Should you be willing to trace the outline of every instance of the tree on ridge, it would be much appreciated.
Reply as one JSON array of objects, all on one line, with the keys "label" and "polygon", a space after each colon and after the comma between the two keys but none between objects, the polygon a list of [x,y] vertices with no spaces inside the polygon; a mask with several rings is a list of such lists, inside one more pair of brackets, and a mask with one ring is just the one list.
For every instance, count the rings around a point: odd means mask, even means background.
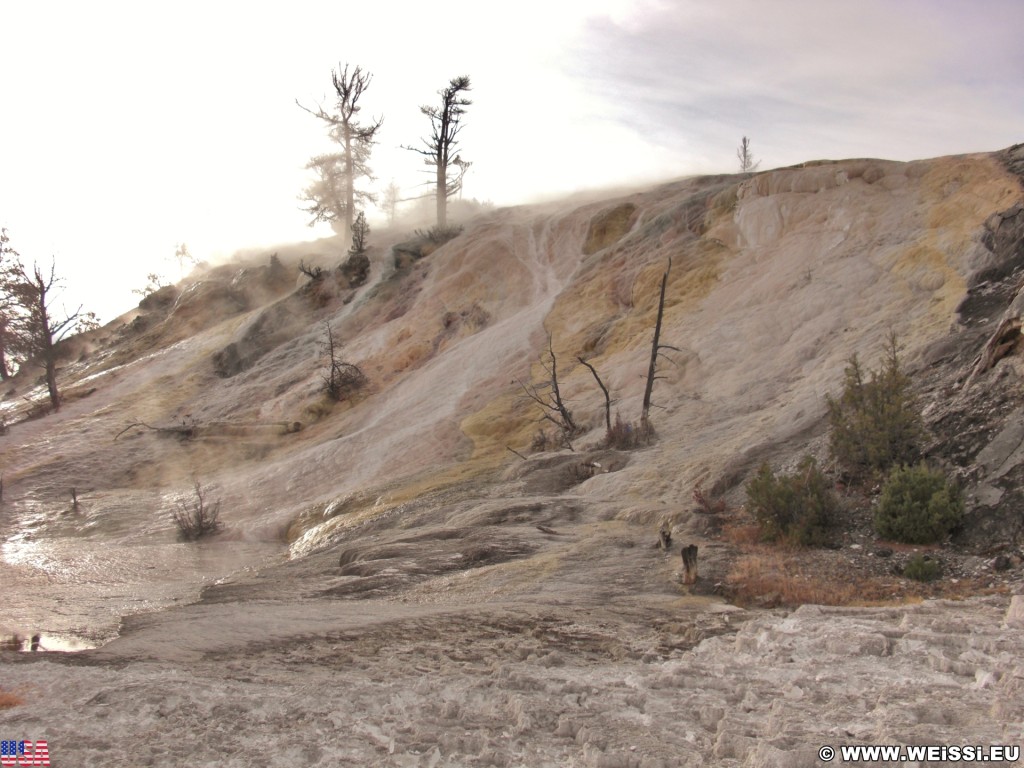
[{"label": "tree on ridge", "polygon": [[[471,90],[470,77],[460,76],[450,80],[449,85],[438,92],[441,98],[440,106],[421,106],[420,111],[429,118],[431,123],[431,136],[423,139],[424,148],[408,146],[404,148],[424,155],[424,162],[435,168],[435,191],[438,229],[442,229],[447,226],[447,200],[461,189],[462,176],[468,166],[454,151],[458,145],[457,137],[463,127],[462,120],[466,107],[473,103],[464,94]],[[449,179],[449,168],[454,165],[462,171],[455,179]]]},{"label": "tree on ridge", "polygon": [[56,314],[53,306],[57,287],[60,283],[53,260],[48,271],[33,263],[31,269],[19,259],[5,265],[0,276],[0,290],[13,309],[9,319],[9,330],[16,346],[26,361],[34,361],[44,369],[48,394],[53,411],[58,411],[63,401],[57,385],[56,374],[59,342],[73,331],[83,332],[97,327],[96,316],[90,312],[83,312],[81,306],[73,313]]},{"label": "tree on ridge", "polygon": [[326,123],[330,138],[340,146],[340,151],[316,156],[307,163],[307,169],[316,171],[317,179],[304,190],[300,199],[309,205],[304,209],[313,216],[310,223],[325,222],[341,228],[341,234],[347,239],[351,234],[357,203],[373,202],[373,193],[355,188],[359,178],[374,179],[368,163],[376,134],[383,124],[383,116],[365,124],[357,122],[361,108],[359,101],[371,82],[373,76],[357,66],[350,72],[347,62],[344,67],[332,71],[332,83],[336,96],[335,110],[329,112],[319,105],[316,110],[309,109],[296,100],[298,106]]},{"label": "tree on ridge", "polygon": [[739,147],[737,150],[737,156],[740,162],[740,171],[743,173],[749,173],[755,171],[760,164],[760,161],[755,161],[750,148],[750,141],[748,137],[743,136]]}]

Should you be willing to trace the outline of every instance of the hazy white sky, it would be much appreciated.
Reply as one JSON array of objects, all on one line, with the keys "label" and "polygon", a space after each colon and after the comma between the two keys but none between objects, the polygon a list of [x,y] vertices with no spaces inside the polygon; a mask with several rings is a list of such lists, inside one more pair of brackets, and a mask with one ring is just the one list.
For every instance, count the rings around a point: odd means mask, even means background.
[{"label": "hazy white sky", "polygon": [[867,156],[903,159],[999,149],[1024,140],[1024,3],[1019,0],[674,0],[518,0],[514,3],[305,0],[273,4],[180,0],[173,3],[59,0],[37,3],[0,1],[0,220],[23,255],[45,261],[55,255],[69,306],[84,302],[108,320],[138,301],[131,293],[154,270],[176,278],[169,258],[180,241],[201,259],[227,255],[236,249],[330,235],[328,227],[308,228],[296,197],[309,179],[305,162],[331,147],[317,121],[295,105],[296,98],[310,106],[328,96],[332,66],[357,63],[375,76],[362,101],[365,111],[386,119],[372,161],[381,188],[393,179],[410,195],[425,178],[421,157],[398,146],[417,142],[430,128],[420,111],[453,76],[468,74],[474,85],[460,152],[474,164],[466,178],[465,195],[508,205],[579,189],[737,170],[736,147],[746,134],[763,169],[820,158]]}]

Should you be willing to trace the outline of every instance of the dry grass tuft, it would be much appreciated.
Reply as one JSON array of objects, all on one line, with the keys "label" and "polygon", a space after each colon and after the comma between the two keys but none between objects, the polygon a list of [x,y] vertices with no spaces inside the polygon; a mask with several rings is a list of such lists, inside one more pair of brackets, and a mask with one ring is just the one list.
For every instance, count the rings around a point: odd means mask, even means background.
[{"label": "dry grass tuft", "polygon": [[757,605],[766,607],[785,606],[797,606],[803,604],[838,605],[862,604],[866,601],[880,598],[876,591],[857,581],[837,583],[821,579],[818,575],[805,572],[801,569],[799,559],[777,552],[765,552],[748,555],[739,559],[725,579],[733,600],[742,605]]},{"label": "dry grass tuft", "polygon": [[304,406],[302,413],[303,417],[306,421],[315,423],[320,421],[332,414],[336,405],[336,401],[332,400],[326,393],[322,393],[317,399]]},{"label": "dry grass tuft", "polygon": [[642,420],[638,423],[625,421],[617,412],[614,424],[611,429],[606,431],[604,442],[605,447],[620,450],[631,450],[649,445],[655,440],[656,434],[652,424],[646,420]]},{"label": "dry grass tuft", "polygon": [[0,689],[0,710],[12,708],[24,704],[24,699],[19,695],[13,692],[7,691]]},{"label": "dry grass tuft", "polygon": [[743,549],[755,546],[762,541],[761,528],[755,523],[747,519],[745,520],[732,520],[723,524],[721,528],[721,537],[727,542]]},{"label": "dry grass tuft", "polygon": [[742,606],[767,607],[794,607],[805,604],[840,606],[873,606],[903,604],[929,598],[963,599],[970,596],[1005,593],[1005,586],[994,587],[979,579],[943,580],[926,583],[866,573],[854,573],[848,563],[835,562],[830,564],[819,559],[808,559],[802,550],[783,551],[763,545],[739,556],[725,579],[726,593],[730,600]]}]

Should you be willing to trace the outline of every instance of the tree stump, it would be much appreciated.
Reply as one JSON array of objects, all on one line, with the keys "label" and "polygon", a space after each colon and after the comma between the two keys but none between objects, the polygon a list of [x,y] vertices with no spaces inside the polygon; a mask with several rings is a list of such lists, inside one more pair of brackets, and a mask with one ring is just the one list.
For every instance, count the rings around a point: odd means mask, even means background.
[{"label": "tree stump", "polygon": [[683,584],[692,585],[697,581],[698,575],[698,568],[697,563],[698,549],[697,545],[692,544],[682,547],[681,554],[684,569],[683,580]]},{"label": "tree stump", "polygon": [[672,541],[671,528],[667,523],[662,525],[659,534],[658,547],[663,550],[667,550],[671,547]]}]

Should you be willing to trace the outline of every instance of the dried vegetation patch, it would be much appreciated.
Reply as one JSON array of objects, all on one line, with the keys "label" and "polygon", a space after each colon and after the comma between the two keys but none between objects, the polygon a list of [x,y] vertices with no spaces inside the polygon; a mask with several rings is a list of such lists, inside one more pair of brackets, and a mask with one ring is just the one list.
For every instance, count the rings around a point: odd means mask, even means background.
[{"label": "dried vegetation patch", "polygon": [[732,522],[723,526],[721,537],[732,545],[727,554],[726,577],[715,587],[730,601],[745,607],[794,607],[805,604],[841,606],[867,606],[893,604],[938,598],[958,599],[976,595],[1007,594],[1021,588],[994,573],[986,563],[948,550],[933,547],[926,554],[929,559],[941,564],[942,578],[926,582],[913,580],[914,561],[923,557],[919,548],[879,541],[827,549],[801,548],[758,543],[757,525]]},{"label": "dried vegetation patch", "polygon": [[18,694],[13,692],[0,689],[0,710],[8,709],[25,704],[24,699]]}]

